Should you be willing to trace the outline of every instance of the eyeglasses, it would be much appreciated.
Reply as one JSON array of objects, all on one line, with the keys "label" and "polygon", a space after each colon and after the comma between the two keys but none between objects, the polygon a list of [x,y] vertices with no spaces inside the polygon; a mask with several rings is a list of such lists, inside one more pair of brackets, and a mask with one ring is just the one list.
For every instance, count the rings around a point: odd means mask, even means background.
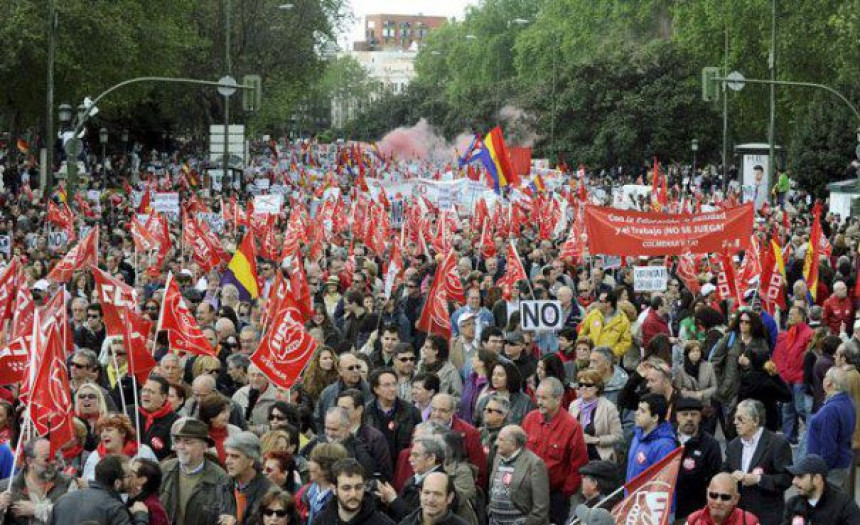
[{"label": "eyeglasses", "polygon": [[114,352],[115,356],[118,357],[123,357],[127,355],[128,354],[124,351],[117,351],[119,352]]},{"label": "eyeglasses", "polygon": [[578,386],[578,388],[592,388],[596,386],[594,384],[586,383],[580,383]]},{"label": "eyeglasses", "polygon": [[289,511],[282,509],[264,509],[262,513],[265,516],[269,517],[273,516],[282,517],[286,517]]},{"label": "eyeglasses", "polygon": [[87,318],[95,319],[99,319],[101,316],[98,314],[87,314]]},{"label": "eyeglasses", "polygon": [[344,370],[351,371],[359,371],[361,370],[361,366],[359,365],[351,365],[353,366],[345,367],[344,366]]},{"label": "eyeglasses", "polygon": [[751,320],[747,319],[740,319],[740,323],[743,324],[751,324]]},{"label": "eyeglasses", "polygon": [[274,413],[269,416],[269,421],[276,420],[282,421],[287,419],[285,415],[279,414]]},{"label": "eyeglasses", "polygon": [[404,356],[402,357],[398,357],[398,360],[402,362],[413,362],[417,359],[413,356]]},{"label": "eyeglasses", "polygon": [[418,285],[414,284],[407,284],[406,287],[409,288],[418,288]]},{"label": "eyeglasses", "polygon": [[708,491],[708,497],[713,500],[718,500],[722,501],[727,502],[731,500],[733,496],[729,494],[713,492]]},{"label": "eyeglasses", "polygon": [[72,361],[70,364],[73,368],[84,369],[90,368],[88,364],[83,364]]},{"label": "eyeglasses", "polygon": [[82,400],[86,399],[89,400],[94,400],[98,397],[94,394],[79,394],[75,397]]},{"label": "eyeglasses", "polygon": [[494,408],[488,407],[486,407],[482,410],[485,412],[490,413],[502,414],[505,413],[501,410]]}]

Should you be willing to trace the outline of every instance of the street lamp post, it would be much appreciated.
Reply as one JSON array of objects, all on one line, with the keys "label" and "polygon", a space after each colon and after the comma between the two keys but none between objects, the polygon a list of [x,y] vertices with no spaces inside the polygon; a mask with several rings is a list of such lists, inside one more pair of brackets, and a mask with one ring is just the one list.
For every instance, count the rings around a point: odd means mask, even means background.
[{"label": "street lamp post", "polygon": [[692,174],[690,177],[695,176],[697,163],[697,153],[699,149],[699,144],[697,139],[692,139],[691,144],[691,150],[693,153]]},{"label": "street lamp post", "polygon": [[103,127],[99,131],[99,141],[101,145],[102,155],[102,178],[105,182],[107,177],[106,171],[107,167],[106,156],[106,146],[108,142],[109,138],[109,134],[107,128]]}]

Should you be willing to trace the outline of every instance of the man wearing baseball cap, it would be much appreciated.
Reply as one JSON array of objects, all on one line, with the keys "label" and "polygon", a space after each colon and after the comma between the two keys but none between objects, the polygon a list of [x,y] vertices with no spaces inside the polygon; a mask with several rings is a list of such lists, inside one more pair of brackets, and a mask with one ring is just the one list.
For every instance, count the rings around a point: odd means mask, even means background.
[{"label": "man wearing baseball cap", "polygon": [[161,491],[161,500],[172,525],[208,525],[218,522],[218,511],[219,507],[218,492],[219,486],[230,485],[230,479],[221,467],[205,457],[205,451],[215,443],[209,436],[207,425],[200,420],[186,417],[176,421],[171,428],[172,443],[176,458],[165,461],[161,468],[164,474]]},{"label": "man wearing baseball cap", "polygon": [[787,502],[783,522],[791,525],[810,524],[846,525],[860,523],[860,509],[851,496],[844,493],[828,483],[826,479],[828,470],[826,462],[819,455],[809,454],[794,465],[786,468],[794,476],[792,483],[798,493]]}]

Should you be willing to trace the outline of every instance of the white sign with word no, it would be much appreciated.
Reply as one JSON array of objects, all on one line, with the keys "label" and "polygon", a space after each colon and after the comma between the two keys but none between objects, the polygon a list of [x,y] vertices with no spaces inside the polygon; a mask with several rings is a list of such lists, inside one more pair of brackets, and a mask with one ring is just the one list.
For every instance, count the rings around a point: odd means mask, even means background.
[{"label": "white sign with word no", "polygon": [[532,331],[535,330],[560,330],[564,325],[564,320],[560,301],[544,301],[532,300],[532,301],[520,301],[520,314],[522,330]]},{"label": "white sign with word no", "polygon": [[669,276],[667,268],[662,266],[636,266],[634,269],[634,292],[638,293],[643,292],[661,292],[666,290]]},{"label": "white sign with word no", "polygon": [[48,239],[48,245],[49,249],[55,250],[60,248],[65,245],[68,241],[68,234],[64,231],[53,231],[49,232]]}]

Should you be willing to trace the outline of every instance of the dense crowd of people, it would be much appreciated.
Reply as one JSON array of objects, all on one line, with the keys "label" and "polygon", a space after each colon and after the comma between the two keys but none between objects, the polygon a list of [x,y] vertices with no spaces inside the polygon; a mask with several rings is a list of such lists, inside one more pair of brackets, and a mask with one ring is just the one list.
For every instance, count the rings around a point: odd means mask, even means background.
[{"label": "dense crowd of people", "polygon": [[[633,265],[666,265],[664,257],[615,262],[597,255],[561,256],[567,233],[554,238],[529,221],[494,236],[489,250],[465,209],[455,218],[450,241],[465,302],[448,301],[450,337],[417,329],[443,255],[434,240],[401,239],[404,267],[386,292],[391,251],[374,249],[352,232],[352,215],[338,232],[300,246],[312,308],[305,327],[317,349],[291,389],[281,388],[250,360],[267,331],[266,310],[277,280],[295,271],[287,261],[256,258],[260,296],[246,300],[234,284],[222,283],[223,262],[207,273],[189,251],[180,219],[169,223],[171,247],[157,264],[137,253],[131,231],[139,206],[132,195],[177,186],[182,199],[227,218],[219,237],[228,252],[240,243],[245,226],[230,223],[226,202],[208,189],[204,170],[196,182],[176,159],[143,164],[143,174],[122,172],[89,183],[93,202],[60,191],[44,197],[18,181],[0,196],[0,235],[10,236],[6,264],[16,257],[37,306],[62,293],[74,344],[66,361],[74,418],[74,438],[57,450],[28,423],[19,383],[2,385],[0,398],[0,511],[8,524],[268,525],[389,524],[519,525],[615,523],[610,511],[626,495],[623,486],[683,446],[671,514],[676,523],[770,525],[803,523],[860,524],[860,512],[854,499],[860,439],[860,298],[858,281],[860,222],[824,211],[820,226],[833,251],[821,256],[814,298],[802,274],[813,224],[808,196],[786,188],[756,214],[755,235],[763,246],[774,240],[783,248],[787,297],[784,309],[763,301],[758,282],[744,283],[743,302],[719,295],[717,268],[706,258],[699,263],[692,287],[672,259],[666,291],[642,293],[635,290]],[[164,333],[147,334],[157,366],[142,381],[132,375],[124,339],[106,335],[105,312],[89,269],[77,270],[68,283],[47,277],[72,244],[49,245],[48,203],[68,203],[76,212],[76,227],[100,225],[99,265],[105,273],[136,288],[138,314],[158,322],[169,273],[211,347],[211,356],[177,352]],[[352,158],[317,155],[315,143],[284,143],[264,148],[231,193],[242,208],[263,177],[290,190],[274,237],[282,244],[292,208],[320,211],[323,199],[340,199],[346,211],[357,198],[380,199],[362,188]],[[563,328],[549,331],[523,329],[518,304],[529,299],[558,300],[562,306]],[[509,239],[522,257],[526,278],[512,284],[505,280]],[[703,201],[717,206],[717,193],[706,173],[685,179]],[[360,161],[405,178],[410,164],[367,154]],[[431,232],[451,216],[415,199]],[[578,181],[565,181],[552,194],[573,204]],[[605,179],[595,176],[588,192],[603,186]],[[340,193],[323,197],[322,184]],[[734,257],[737,270],[750,252]]]}]

